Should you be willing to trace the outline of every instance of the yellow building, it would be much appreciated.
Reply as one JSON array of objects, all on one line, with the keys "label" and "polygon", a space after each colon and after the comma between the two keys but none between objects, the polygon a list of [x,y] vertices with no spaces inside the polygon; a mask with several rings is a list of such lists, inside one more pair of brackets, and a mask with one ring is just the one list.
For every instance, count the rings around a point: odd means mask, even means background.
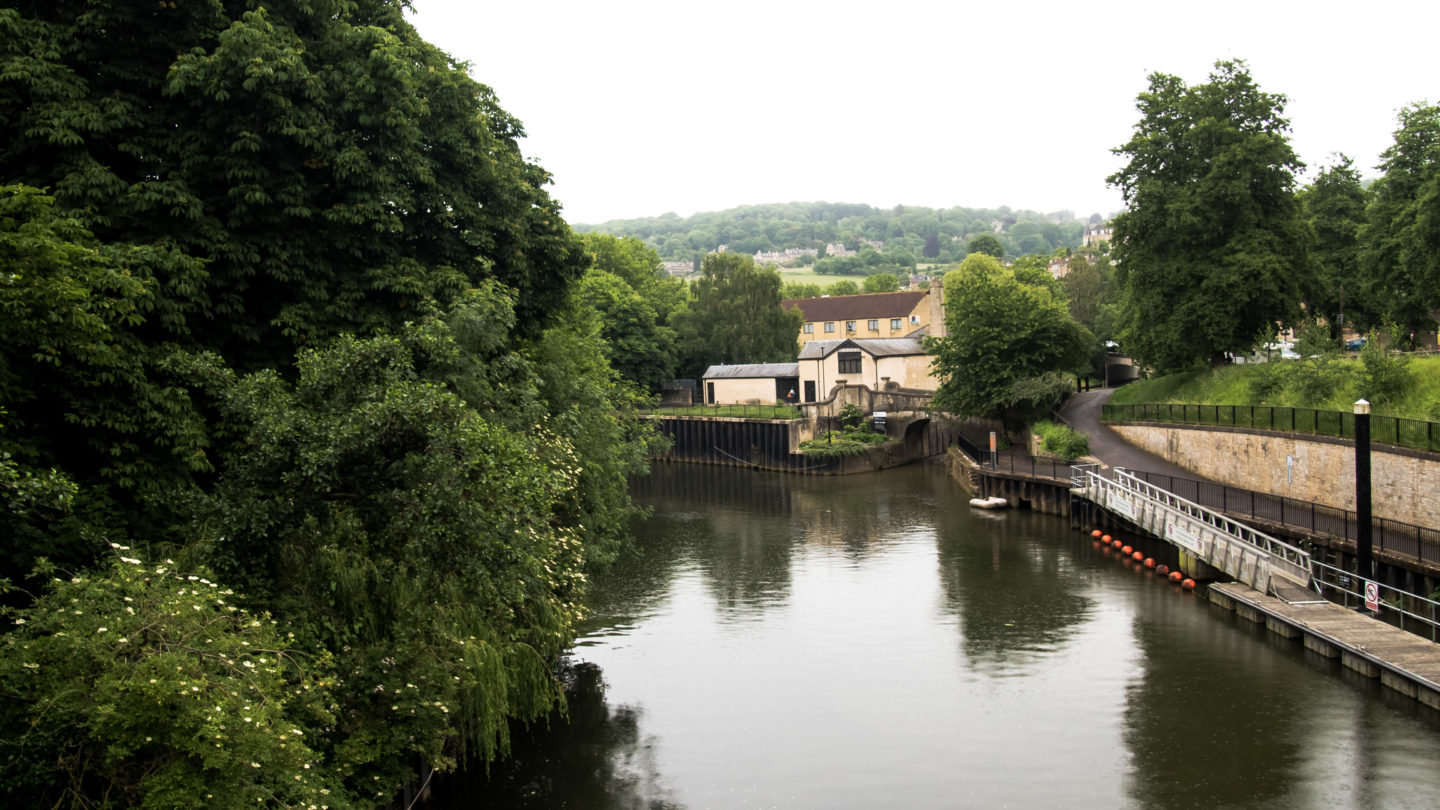
[{"label": "yellow building", "polygon": [[785,309],[797,308],[802,312],[804,319],[799,338],[801,344],[819,340],[895,338],[914,337],[920,334],[937,334],[928,328],[943,319],[943,313],[937,316],[934,312],[943,293],[932,296],[929,290],[880,293],[783,300],[782,305]]}]

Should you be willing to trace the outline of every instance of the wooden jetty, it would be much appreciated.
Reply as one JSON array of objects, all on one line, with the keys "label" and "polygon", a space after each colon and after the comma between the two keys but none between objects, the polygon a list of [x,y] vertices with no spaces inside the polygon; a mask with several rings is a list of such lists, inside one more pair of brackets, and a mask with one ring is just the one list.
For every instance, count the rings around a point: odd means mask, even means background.
[{"label": "wooden jetty", "polygon": [[1366,615],[1318,598],[1293,603],[1260,592],[1239,583],[1218,583],[1208,586],[1210,602],[1257,623],[1264,622],[1271,631],[1288,638],[1303,638],[1306,648],[1330,658],[1340,658],[1342,665],[1368,677],[1378,677],[1384,685],[1436,709],[1440,709],[1440,645]]}]

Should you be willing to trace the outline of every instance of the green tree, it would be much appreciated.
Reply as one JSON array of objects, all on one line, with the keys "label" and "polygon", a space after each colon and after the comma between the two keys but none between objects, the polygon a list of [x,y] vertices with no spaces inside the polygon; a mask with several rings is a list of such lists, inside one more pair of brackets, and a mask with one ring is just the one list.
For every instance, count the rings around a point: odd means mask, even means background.
[{"label": "green tree", "polygon": [[973,254],[945,277],[947,337],[927,341],[941,385],[934,400],[936,408],[959,415],[999,418],[1013,428],[1012,420],[1053,404],[1069,385],[1057,372],[1071,371],[1086,359],[1093,338],[1071,318],[1063,303],[1047,287],[1024,284],[989,255]]},{"label": "green tree", "polygon": [[866,277],[862,286],[863,291],[867,293],[890,292],[900,290],[900,285],[896,276],[890,273],[878,273]]},{"label": "green tree", "polygon": [[967,244],[967,252],[972,253],[977,253],[991,256],[998,259],[1003,258],[1005,251],[999,240],[992,233],[981,233],[972,237]]},{"label": "green tree", "polygon": [[1314,272],[1310,251],[1312,238],[1294,193],[1295,173],[1302,167],[1288,141],[1283,96],[1261,91],[1241,61],[1220,61],[1207,82],[1187,87],[1178,77],[1153,73],[1148,90],[1137,97],[1141,118],[1130,141],[1114,150],[1128,159],[1127,165],[1108,179],[1123,195],[1128,209],[1115,219],[1116,278],[1122,289],[1121,340],[1138,360],[1164,370],[1186,367],[1198,361],[1220,362],[1225,352],[1248,350],[1256,335],[1276,324],[1294,322]]},{"label": "green tree", "polygon": [[1366,193],[1350,159],[1339,154],[1334,165],[1325,167],[1300,196],[1304,212],[1315,235],[1314,255],[1320,276],[1307,301],[1307,313],[1323,318],[1331,325],[1332,337],[1339,337],[1342,317],[1363,329],[1373,322],[1376,314],[1368,303],[1373,295],[1360,268],[1360,233],[1365,223]]},{"label": "green tree", "polygon": [[577,286],[577,303],[594,313],[606,346],[605,355],[616,372],[648,391],[656,391],[673,377],[677,360],[677,337],[667,323],[672,313],[684,305],[687,293],[683,282],[664,273],[656,253],[634,238],[621,238],[600,234],[588,234],[583,237],[586,252],[592,257],[592,267]]},{"label": "green tree", "polygon": [[1376,302],[1393,321],[1408,331],[1432,328],[1440,305],[1440,133],[1440,105],[1414,104],[1401,110],[1394,143],[1382,154],[1382,176],[1373,185],[1362,242],[1365,246],[1360,260],[1376,288]]},{"label": "green tree", "polygon": [[[341,332],[368,333],[439,311],[479,279],[496,279],[519,291],[517,330],[536,336],[583,269],[584,257],[545,187],[549,175],[519,153],[523,129],[466,70],[415,34],[401,4],[383,0],[334,0],[273,4],[186,3],[162,6],[134,0],[95,5],[84,0],[60,0],[1,10],[0,161],[8,181],[53,190],[58,214],[75,217],[102,243],[164,246],[170,252],[145,270],[156,280],[157,316],[146,320],[146,333],[221,353],[243,369],[288,363],[297,349]],[[203,260],[203,274],[188,268]]]},{"label": "green tree", "polygon": [[821,285],[810,283],[786,282],[782,285],[781,294],[783,300],[820,297],[822,293]]},{"label": "green tree", "polygon": [[730,253],[716,253],[705,256],[702,277],[694,282],[690,307],[675,314],[675,327],[679,336],[684,368],[697,378],[708,364],[780,362],[793,360],[797,352],[797,342],[803,316],[798,310],[786,310],[781,305],[779,274],[772,269],[756,267],[750,256]]},{"label": "green tree", "polygon": [[0,641],[0,748],[0,789],[11,806],[91,808],[154,807],[193,808],[243,808],[261,806],[358,806],[326,759],[320,729],[337,721],[330,687],[336,680],[328,653],[302,646],[267,616],[238,609],[234,592],[211,580],[204,570],[178,572],[171,561],[142,561],[118,543],[106,564],[91,572],[52,578],[31,607],[5,612],[13,624]]},{"label": "green tree", "polygon": [[828,285],[824,290],[824,294],[832,296],[852,295],[861,293],[860,287],[854,281],[848,280],[843,280]]}]

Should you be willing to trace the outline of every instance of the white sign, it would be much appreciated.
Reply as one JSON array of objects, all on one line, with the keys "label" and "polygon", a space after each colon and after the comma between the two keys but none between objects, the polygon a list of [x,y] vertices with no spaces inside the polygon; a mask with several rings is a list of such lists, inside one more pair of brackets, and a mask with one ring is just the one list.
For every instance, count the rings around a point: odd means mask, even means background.
[{"label": "white sign", "polygon": [[1378,583],[1371,581],[1365,581],[1364,589],[1365,599],[1365,605],[1367,610],[1376,611],[1380,610],[1379,588]]},{"label": "white sign", "polygon": [[1110,505],[1113,510],[1129,519],[1133,521],[1135,517],[1135,511],[1134,504],[1126,498],[1117,494],[1112,494]]},{"label": "white sign", "polygon": [[1200,553],[1202,549],[1199,535],[1173,520],[1167,520],[1165,524],[1165,538],[1193,552]]}]

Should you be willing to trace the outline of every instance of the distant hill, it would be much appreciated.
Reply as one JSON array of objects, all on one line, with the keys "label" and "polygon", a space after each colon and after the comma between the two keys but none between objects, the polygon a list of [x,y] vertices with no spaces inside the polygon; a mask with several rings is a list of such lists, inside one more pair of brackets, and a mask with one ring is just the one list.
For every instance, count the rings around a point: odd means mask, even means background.
[{"label": "distant hill", "polygon": [[1049,254],[1059,247],[1079,248],[1085,223],[1100,220],[1099,214],[1081,220],[1068,210],[1045,214],[1002,207],[994,209],[956,207],[943,209],[899,205],[887,210],[860,203],[797,202],[745,206],[683,218],[674,213],[647,218],[608,221],[597,225],[571,224],[576,231],[639,237],[668,261],[685,261],[725,246],[729,251],[746,254],[780,252],[790,249],[813,250],[838,246],[857,251],[868,245],[884,251],[904,250],[922,262],[948,262],[963,259],[969,239],[978,234],[991,234],[1000,240],[1010,258],[1033,253]]}]

